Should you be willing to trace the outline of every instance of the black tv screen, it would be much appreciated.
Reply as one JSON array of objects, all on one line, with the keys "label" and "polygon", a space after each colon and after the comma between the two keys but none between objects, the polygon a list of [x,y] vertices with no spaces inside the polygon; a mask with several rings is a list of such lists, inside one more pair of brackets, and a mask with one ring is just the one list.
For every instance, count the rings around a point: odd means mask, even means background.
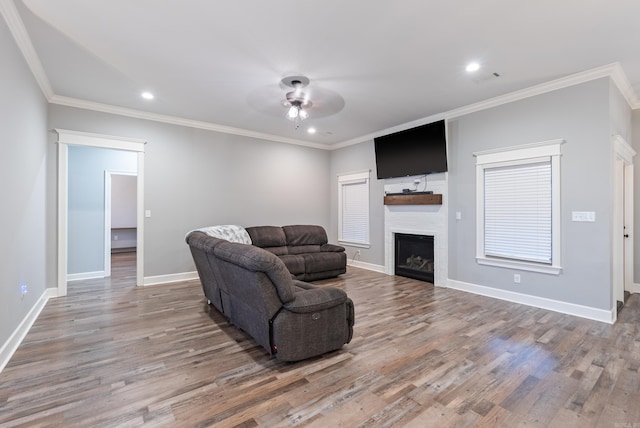
[{"label": "black tv screen", "polygon": [[442,120],[432,123],[380,137],[374,138],[377,175],[379,179],[447,172],[445,122]]}]

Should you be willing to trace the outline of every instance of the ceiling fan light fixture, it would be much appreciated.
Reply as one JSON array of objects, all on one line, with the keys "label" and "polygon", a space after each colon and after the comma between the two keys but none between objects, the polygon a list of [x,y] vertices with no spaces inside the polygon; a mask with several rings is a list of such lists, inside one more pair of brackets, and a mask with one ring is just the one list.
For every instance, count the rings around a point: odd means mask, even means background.
[{"label": "ceiling fan light fixture", "polygon": [[294,90],[286,93],[285,98],[282,104],[288,108],[286,116],[289,120],[296,122],[296,130],[299,125],[299,122],[308,118],[309,114],[307,110],[312,104],[302,90],[309,83],[309,79],[303,76],[292,76],[281,79],[281,83],[286,86],[293,88]]},{"label": "ceiling fan light fixture", "polygon": [[295,120],[299,115],[299,109],[296,105],[292,105],[289,109],[287,113],[287,118],[291,120]]}]

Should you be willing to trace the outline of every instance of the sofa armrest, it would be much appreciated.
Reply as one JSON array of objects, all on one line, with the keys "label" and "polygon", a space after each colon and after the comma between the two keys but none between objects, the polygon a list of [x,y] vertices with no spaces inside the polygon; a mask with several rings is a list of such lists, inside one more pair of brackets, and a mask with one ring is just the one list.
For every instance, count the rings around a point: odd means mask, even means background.
[{"label": "sofa armrest", "polygon": [[314,288],[306,289],[296,292],[294,300],[285,304],[283,308],[295,313],[308,313],[320,311],[329,308],[345,303],[348,299],[346,293],[340,289],[332,287],[325,287],[321,288]]},{"label": "sofa armrest", "polygon": [[344,252],[345,248],[344,247],[332,244],[325,244],[321,245],[320,250],[322,252]]}]

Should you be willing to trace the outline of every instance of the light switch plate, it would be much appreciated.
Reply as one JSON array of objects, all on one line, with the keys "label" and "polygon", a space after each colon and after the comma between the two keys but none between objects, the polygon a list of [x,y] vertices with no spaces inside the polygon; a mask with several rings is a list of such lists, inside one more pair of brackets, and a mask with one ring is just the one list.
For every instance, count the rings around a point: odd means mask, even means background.
[{"label": "light switch plate", "polygon": [[575,222],[595,222],[595,212],[583,212],[573,211],[572,214],[572,221]]}]

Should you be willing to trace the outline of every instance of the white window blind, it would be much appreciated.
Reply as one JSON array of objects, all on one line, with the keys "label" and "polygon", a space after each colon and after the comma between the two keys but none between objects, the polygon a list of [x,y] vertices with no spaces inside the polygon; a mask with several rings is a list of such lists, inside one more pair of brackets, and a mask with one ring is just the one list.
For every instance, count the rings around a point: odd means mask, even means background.
[{"label": "white window blind", "polygon": [[341,243],[369,246],[369,171],[357,173],[344,174],[338,175],[339,211],[339,224],[338,239]]},{"label": "white window blind", "polygon": [[484,243],[485,255],[534,262],[552,264],[552,174],[551,159],[543,162],[528,163],[484,169]]},{"label": "white window blind", "polygon": [[478,264],[557,275],[562,271],[560,192],[561,186],[561,147],[565,140],[558,139],[473,153],[476,158],[477,213],[476,238],[476,260]]}]

